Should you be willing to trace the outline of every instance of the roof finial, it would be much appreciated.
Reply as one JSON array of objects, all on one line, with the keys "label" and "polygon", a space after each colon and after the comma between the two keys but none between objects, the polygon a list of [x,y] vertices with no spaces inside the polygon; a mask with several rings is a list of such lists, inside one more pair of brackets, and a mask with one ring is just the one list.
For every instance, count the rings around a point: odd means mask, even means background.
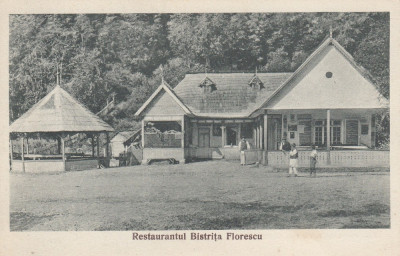
[{"label": "roof finial", "polygon": [[59,83],[59,70],[58,61],[56,64],[56,84],[58,87]]},{"label": "roof finial", "polygon": [[332,38],[332,26],[330,24],[330,32],[329,30],[330,34],[330,38]]},{"label": "roof finial", "polygon": [[206,58],[205,69],[205,74],[207,77],[207,68],[209,64],[209,60],[207,56]]},{"label": "roof finial", "polygon": [[161,73],[161,81],[162,79],[161,83],[164,84],[164,74],[163,65],[160,65]]},{"label": "roof finial", "polygon": [[255,71],[255,75],[257,75],[257,67],[256,65]]}]

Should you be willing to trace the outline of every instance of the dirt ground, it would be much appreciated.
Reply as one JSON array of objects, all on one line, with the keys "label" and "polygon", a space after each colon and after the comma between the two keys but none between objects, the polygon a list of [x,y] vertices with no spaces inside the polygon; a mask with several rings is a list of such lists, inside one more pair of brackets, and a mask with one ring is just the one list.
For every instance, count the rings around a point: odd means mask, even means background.
[{"label": "dirt ground", "polygon": [[248,166],[242,167],[236,162],[218,161],[211,161],[177,165],[162,165],[140,166],[50,174],[10,174],[10,231],[30,230],[35,231],[63,231],[78,230],[82,231],[103,230],[181,230],[270,229],[359,228],[390,228],[389,170],[374,171],[370,169],[346,170],[338,169],[320,170],[316,178],[310,178],[306,172],[302,172],[299,177],[286,178],[286,173],[262,166],[254,168]]}]

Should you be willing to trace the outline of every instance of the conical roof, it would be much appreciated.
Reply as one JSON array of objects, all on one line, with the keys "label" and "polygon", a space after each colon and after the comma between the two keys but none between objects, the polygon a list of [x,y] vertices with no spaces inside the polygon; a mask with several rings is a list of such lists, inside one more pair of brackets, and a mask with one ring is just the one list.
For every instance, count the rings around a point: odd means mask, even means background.
[{"label": "conical roof", "polygon": [[82,105],[67,92],[58,85],[53,90],[19,118],[10,125],[10,132],[30,133],[35,132],[94,132],[113,131],[114,129],[109,125]]}]

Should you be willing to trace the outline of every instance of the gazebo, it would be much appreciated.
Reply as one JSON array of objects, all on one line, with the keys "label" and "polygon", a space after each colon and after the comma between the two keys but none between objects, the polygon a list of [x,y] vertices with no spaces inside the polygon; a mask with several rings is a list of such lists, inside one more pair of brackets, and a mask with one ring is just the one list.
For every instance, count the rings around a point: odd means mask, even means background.
[{"label": "gazebo", "polygon": [[[10,125],[10,134],[16,134],[22,137],[21,142],[21,156],[17,159],[13,159],[13,149],[11,135],[10,139],[11,164],[13,172],[35,172],[58,171],[81,170],[99,167],[101,163],[100,154],[99,138],[102,133],[106,135],[105,165],[108,166],[109,156],[109,132],[115,131],[112,127],[90,111],[75,99],[57,84],[54,89],[18,119]],[[24,145],[25,138],[32,134],[47,135],[57,138],[58,144],[58,154],[29,154],[29,149],[25,155]],[[86,156],[82,153],[73,155],[67,155],[65,149],[65,139],[69,136],[82,133],[91,138],[92,150],[91,156]],[[97,148],[97,155],[95,158],[95,137]]]}]

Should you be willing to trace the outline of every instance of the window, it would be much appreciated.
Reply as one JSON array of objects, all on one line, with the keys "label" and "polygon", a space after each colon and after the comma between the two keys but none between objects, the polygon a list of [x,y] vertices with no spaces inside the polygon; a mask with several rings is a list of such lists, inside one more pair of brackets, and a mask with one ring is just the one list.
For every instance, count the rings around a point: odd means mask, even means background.
[{"label": "window", "polygon": [[237,126],[229,126],[226,128],[227,140],[227,145],[237,145],[237,136],[238,132],[237,130]]},{"label": "window", "polygon": [[250,139],[248,138],[253,138],[253,124],[251,123],[242,123],[241,126],[241,137],[247,138]]},{"label": "window", "polygon": [[217,90],[216,85],[212,80],[207,77],[199,84],[199,87],[203,88],[204,93],[210,93],[214,91],[215,90]]},{"label": "window", "polygon": [[364,124],[362,125],[361,126],[361,135],[368,135],[369,131],[369,127],[368,124]]},{"label": "window", "polygon": [[261,89],[265,87],[264,86],[261,80],[259,79],[257,75],[255,75],[250,81],[249,83],[250,87],[254,89],[261,90]]},{"label": "window", "polygon": [[340,145],[341,143],[341,120],[331,120],[331,125],[330,132],[331,136],[330,141],[331,145]]},{"label": "window", "polygon": [[286,130],[287,126],[287,118],[285,114],[283,117],[283,126]]},{"label": "window", "polygon": [[213,127],[213,136],[220,137],[222,136],[222,130],[220,125],[218,125],[214,124]]},{"label": "window", "polygon": [[288,128],[289,131],[297,131],[297,125],[289,125]]},{"label": "window", "polygon": [[341,127],[339,126],[337,127],[331,127],[331,144],[334,145],[340,145],[341,143]]},{"label": "window", "polygon": [[319,126],[317,127],[315,127],[315,144],[320,146],[324,144],[323,137],[323,130],[322,128],[324,127]]},{"label": "window", "polygon": [[290,114],[290,122],[295,122],[296,120],[296,115],[294,114]]},{"label": "window", "polygon": [[[326,145],[327,137],[327,132],[326,121],[320,120],[318,120],[314,122],[315,127],[314,130],[314,140],[315,144],[321,146]],[[341,120],[331,120],[330,135],[330,144],[333,145],[340,145],[341,143]]]}]

